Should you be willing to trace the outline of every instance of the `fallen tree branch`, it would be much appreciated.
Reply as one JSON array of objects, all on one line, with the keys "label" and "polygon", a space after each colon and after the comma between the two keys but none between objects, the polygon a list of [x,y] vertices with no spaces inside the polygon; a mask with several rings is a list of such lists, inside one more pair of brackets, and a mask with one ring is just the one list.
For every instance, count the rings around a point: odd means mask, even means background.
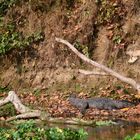
[{"label": "fallen tree branch", "polygon": [[107,76],[110,75],[104,72],[96,71],[91,71],[79,69],[78,72],[85,75],[98,75]]},{"label": "fallen tree branch", "polygon": [[18,115],[10,118],[8,119],[7,120],[7,121],[11,121],[17,119],[27,118],[40,117],[41,113],[41,111],[37,110],[33,110],[29,108],[22,104],[16,93],[14,91],[10,91],[8,94],[8,96],[4,99],[0,100],[0,106],[2,106],[10,102],[14,105],[15,109],[20,113],[22,113]]},{"label": "fallen tree branch", "polygon": [[104,71],[108,73],[112,76],[113,76],[126,83],[131,85],[132,86],[137,90],[138,90],[139,93],[140,91],[140,84],[138,83],[134,80],[130,78],[128,78],[118,73],[107,67],[92,60],[87,57],[81,53],[71,44],[67,41],[60,38],[55,38],[56,41],[60,43],[62,43],[66,45],[78,56],[83,60],[88,63],[94,66],[99,68]]},{"label": "fallen tree branch", "polygon": [[32,111],[34,112],[29,112],[21,114],[20,114],[16,116],[11,117],[6,120],[7,122],[19,119],[24,119],[35,118],[39,118],[40,116],[40,111],[35,111],[37,112]]},{"label": "fallen tree branch", "polygon": [[16,93],[14,91],[10,91],[8,94],[8,96],[4,99],[0,100],[0,106],[2,106],[6,104],[7,103],[11,102],[14,106],[16,110],[20,113],[19,115],[11,117],[6,120],[7,122],[12,121],[18,119],[24,119],[35,118],[39,118],[41,120],[46,121],[50,123],[61,123],[65,124],[78,125],[93,126],[95,125],[95,121],[86,121],[82,119],[74,118],[54,118],[50,117],[49,113],[45,112],[41,112],[40,110],[34,110],[29,108],[22,104]]}]

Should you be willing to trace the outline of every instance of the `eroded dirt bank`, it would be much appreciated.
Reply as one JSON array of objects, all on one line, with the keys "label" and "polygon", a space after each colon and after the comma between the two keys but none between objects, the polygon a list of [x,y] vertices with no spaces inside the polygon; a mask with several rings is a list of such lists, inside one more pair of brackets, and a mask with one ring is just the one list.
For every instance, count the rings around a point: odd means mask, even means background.
[{"label": "eroded dirt bank", "polygon": [[[126,53],[129,50],[138,50],[140,45],[140,4],[139,0],[111,0],[113,1],[105,0],[93,1],[89,0],[85,1],[82,0],[70,2],[66,0],[56,2],[52,0],[42,0],[34,2],[23,1],[19,4],[9,9],[5,17],[5,24],[8,20],[12,20],[16,21],[17,30],[21,32],[25,35],[31,34],[37,31],[42,31],[45,37],[41,43],[32,45],[24,50],[17,52],[13,50],[5,55],[0,57],[0,86],[5,87],[7,86],[24,94],[28,94],[28,99],[36,105],[37,97],[32,97],[33,94],[38,95],[42,92],[42,101],[44,96],[58,92],[63,93],[67,98],[69,92],[74,92],[86,95],[91,97],[95,96],[106,96],[119,99],[127,99],[132,101],[134,99],[135,93],[129,86],[124,84],[109,76],[87,76],[77,73],[78,68],[91,70],[96,69],[84,63],[73,53],[62,45],[55,42],[54,38],[59,37],[63,38],[74,44],[77,49],[87,56],[119,72],[126,76],[133,78],[138,81],[140,81],[140,73],[139,75],[140,62],[139,58],[135,63],[128,63],[129,57]],[[32,98],[30,100],[30,92]],[[42,106],[46,106],[45,102]],[[88,116],[96,116],[95,114]],[[95,111],[98,117],[98,113]]]},{"label": "eroded dirt bank", "polygon": [[[25,51],[15,55],[9,54],[5,57],[1,57],[0,74],[0,85],[3,86],[10,85],[14,88],[27,88],[44,89],[50,86],[55,85],[61,83],[68,83],[76,78],[77,82],[81,85],[87,83],[87,85],[91,85],[95,86],[95,81],[98,86],[97,80],[98,78],[102,81],[105,79],[109,79],[110,77],[105,78],[103,77],[99,78],[90,77],[87,78],[78,74],[73,71],[79,68],[83,68],[88,69],[89,66],[83,63],[71,52],[63,46],[56,43],[53,37],[59,37],[64,38],[73,44],[75,44],[82,52],[98,62],[102,63],[106,65],[127,76],[132,77],[139,81],[139,60],[135,63],[131,65],[127,62],[128,58],[126,55],[126,49],[139,49],[139,44],[140,22],[139,1],[129,0],[131,1],[120,1],[116,0],[111,2],[104,0],[99,1],[96,3],[93,1],[84,1],[74,2],[70,4],[64,1],[62,2],[57,2],[43,1],[43,0],[36,3],[23,2],[19,5],[13,8],[11,8],[7,14],[8,19],[11,15],[13,16],[18,13],[18,15],[20,16],[15,17],[15,20],[22,16],[24,17],[25,21],[24,26],[18,26],[18,30],[22,31],[23,33],[27,35],[36,31],[36,30],[40,30],[44,32],[45,38],[43,42],[37,45],[34,45],[30,48]],[[49,9],[43,9],[43,4],[45,4]],[[42,11],[37,7],[41,6],[43,10]]]}]

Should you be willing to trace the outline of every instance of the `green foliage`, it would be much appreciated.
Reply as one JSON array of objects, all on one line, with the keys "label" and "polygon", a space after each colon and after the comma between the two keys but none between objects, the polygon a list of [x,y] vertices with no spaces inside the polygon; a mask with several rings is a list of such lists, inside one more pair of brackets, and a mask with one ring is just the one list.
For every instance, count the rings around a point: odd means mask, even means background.
[{"label": "green foliage", "polygon": [[85,132],[81,129],[79,131],[75,131],[68,128],[68,129],[53,128],[50,128],[49,131],[46,131],[47,138],[50,140],[83,140],[87,137],[87,133]]},{"label": "green foliage", "polygon": [[136,133],[133,137],[127,136],[126,136],[124,140],[140,140],[140,134]]},{"label": "green foliage", "polygon": [[83,86],[79,83],[75,83],[75,92],[79,93],[83,91]]},{"label": "green foliage", "polygon": [[74,45],[76,49],[77,49],[85,55],[85,56],[90,57],[89,50],[88,46],[80,44],[79,42],[75,42],[75,44]]},{"label": "green foliage", "polygon": [[0,3],[0,16],[4,16],[2,15],[6,14],[7,10],[9,10],[7,9],[13,6],[13,5],[19,2],[19,0],[1,0]]},{"label": "green foliage", "polygon": [[17,31],[13,32],[7,32],[0,34],[0,54],[2,55],[11,50],[17,48],[22,48],[26,47],[35,42],[37,42],[42,39],[44,38],[42,34],[41,33],[36,36],[36,34],[34,34],[28,37],[24,37],[20,32],[16,32]]},{"label": "green foliage", "polygon": [[20,33],[16,32],[11,32],[13,33],[9,32],[3,32],[5,33],[1,33],[0,36],[0,54],[4,54],[14,48],[21,47],[23,46],[22,37],[22,35]]},{"label": "green foliage", "polygon": [[6,18],[11,21],[7,23],[4,23],[4,17],[9,9],[11,7],[20,2],[19,0],[1,0],[0,3],[0,55],[4,55],[5,54],[11,50],[16,49],[22,49],[26,47],[31,45],[33,43],[38,43],[38,42],[43,40],[44,38],[44,36],[42,32],[37,32],[28,36],[25,36],[22,34],[23,33],[18,31],[18,28],[15,22],[10,17],[10,19],[6,17]]},{"label": "green foliage", "polygon": [[57,127],[55,128],[51,128],[46,130],[43,128],[41,128],[37,127],[33,121],[27,121],[26,123],[18,124],[18,125],[15,129],[11,129],[5,130],[7,129],[1,129],[0,138],[0,140],[32,140],[82,140],[86,139],[87,135],[87,133],[81,129],[79,130],[73,130],[68,128],[66,129],[61,129]]},{"label": "green foliage", "polygon": [[99,8],[98,9],[98,14],[96,24],[98,25],[103,24],[110,23],[115,20],[117,21],[121,18],[120,13],[121,6],[117,3],[113,2],[115,1],[105,0],[96,0],[96,2]]},{"label": "green foliage", "polygon": [[33,92],[35,96],[39,96],[41,92],[41,89],[35,89],[34,92]]},{"label": "green foliage", "polygon": [[113,37],[113,42],[116,44],[120,44],[122,41],[122,39],[120,35],[117,35]]},{"label": "green foliage", "polygon": [[42,32],[37,32],[27,37],[24,37],[22,33],[17,31],[15,31],[16,27],[14,23],[9,23],[6,25],[1,26],[0,35],[0,55],[2,55],[13,49],[18,48],[23,48],[28,46],[32,44],[33,43],[35,43],[44,39],[44,36]]}]

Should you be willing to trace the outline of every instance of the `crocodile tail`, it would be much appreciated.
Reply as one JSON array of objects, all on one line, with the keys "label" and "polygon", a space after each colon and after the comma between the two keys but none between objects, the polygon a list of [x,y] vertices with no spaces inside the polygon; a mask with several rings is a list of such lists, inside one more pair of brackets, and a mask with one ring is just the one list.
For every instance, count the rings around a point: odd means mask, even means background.
[{"label": "crocodile tail", "polygon": [[120,109],[123,108],[135,106],[136,105],[132,102],[124,100],[114,100],[114,105],[115,103],[116,108]]}]

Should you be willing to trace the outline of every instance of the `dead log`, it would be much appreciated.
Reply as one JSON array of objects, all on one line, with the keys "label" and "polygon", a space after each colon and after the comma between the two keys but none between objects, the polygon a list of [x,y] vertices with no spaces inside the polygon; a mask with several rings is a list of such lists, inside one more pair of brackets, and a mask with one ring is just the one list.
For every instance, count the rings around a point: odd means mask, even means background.
[{"label": "dead log", "polygon": [[140,84],[135,81],[134,79],[126,77],[120,74],[109,68],[104,65],[97,63],[97,62],[90,59],[81,53],[71,44],[67,41],[60,38],[55,38],[56,41],[60,43],[62,43],[69,47],[74,53],[84,61],[94,66],[99,68],[100,69],[104,71],[110,75],[114,77],[115,77],[123,82],[124,82],[131,85],[131,86],[139,92],[140,92]]}]

